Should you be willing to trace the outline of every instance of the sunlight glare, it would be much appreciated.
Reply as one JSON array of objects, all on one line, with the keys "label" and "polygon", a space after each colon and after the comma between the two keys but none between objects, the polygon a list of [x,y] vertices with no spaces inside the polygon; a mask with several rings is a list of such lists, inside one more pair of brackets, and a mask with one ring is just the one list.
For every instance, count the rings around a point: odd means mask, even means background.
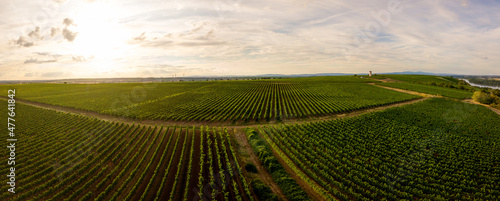
[{"label": "sunlight glare", "polygon": [[92,59],[96,65],[91,68],[95,71],[104,72],[112,70],[114,66],[113,60],[122,57],[126,48],[127,33],[119,24],[116,20],[125,11],[117,9],[117,7],[108,2],[94,2],[79,8],[74,19],[75,25],[68,28],[79,33],[78,34],[74,42],[74,53],[83,57]]}]

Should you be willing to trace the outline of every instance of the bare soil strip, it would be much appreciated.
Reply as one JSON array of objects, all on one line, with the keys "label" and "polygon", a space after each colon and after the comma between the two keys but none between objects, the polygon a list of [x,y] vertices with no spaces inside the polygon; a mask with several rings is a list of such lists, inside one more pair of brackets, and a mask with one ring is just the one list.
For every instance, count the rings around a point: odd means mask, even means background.
[{"label": "bare soil strip", "polygon": [[[406,90],[395,88],[388,87],[374,84],[375,83],[369,83],[369,84],[380,87],[392,90],[401,92],[406,93],[422,96],[427,98],[436,97],[449,99],[456,100],[456,99],[449,98],[445,97],[428,94],[417,92]],[[461,100],[461,102],[472,104],[481,105],[486,107],[490,109],[496,113],[500,115],[500,110],[492,107],[489,105],[480,103],[471,99],[464,99],[466,100]]]},{"label": "bare soil strip", "polygon": [[255,153],[252,149],[248,141],[245,133],[243,129],[240,129],[236,130],[235,128],[234,133],[235,139],[237,140],[243,150],[244,151],[249,154],[249,158],[252,163],[257,167],[258,173],[261,177],[261,181],[263,181],[266,185],[270,187],[274,194],[278,195],[279,199],[285,201],[287,200],[281,189],[279,187],[273,180],[270,174],[261,164],[261,162]]},{"label": "bare soil strip", "polygon": [[500,115],[500,110],[492,107],[489,105],[480,103],[471,99],[466,99],[461,102],[463,102],[471,104],[482,105],[490,109],[496,113]]},{"label": "bare soil strip", "polygon": [[399,89],[400,88],[395,88],[379,85],[378,85],[374,83],[368,83],[368,84],[383,88],[400,92],[410,94],[426,97],[437,97],[444,98],[441,96],[435,95],[423,93],[414,91]]}]

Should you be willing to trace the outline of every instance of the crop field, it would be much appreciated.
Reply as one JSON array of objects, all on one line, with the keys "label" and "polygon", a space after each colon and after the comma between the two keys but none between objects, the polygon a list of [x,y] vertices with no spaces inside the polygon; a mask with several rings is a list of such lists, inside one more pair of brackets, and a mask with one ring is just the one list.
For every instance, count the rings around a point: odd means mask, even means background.
[{"label": "crop field", "polygon": [[423,75],[408,75],[390,74],[385,74],[380,76],[385,77],[401,81],[408,82],[418,82],[427,83],[436,82],[434,83],[444,82],[457,83],[459,80],[450,77],[444,76]]},{"label": "crop field", "polygon": [[[470,104],[457,100],[471,97],[472,92],[417,83],[446,77],[409,75],[404,82],[379,82],[375,79],[352,76],[299,78],[152,83],[62,84],[32,84],[0,85],[0,90],[16,89],[15,121],[0,121],[0,126],[16,132],[16,194],[8,192],[9,185],[1,186],[0,200],[227,200],[247,201],[266,200],[500,200],[500,116],[485,106]],[[381,87],[386,86],[448,97],[422,97]],[[0,98],[0,112],[7,118],[14,109],[7,107],[9,96]],[[10,165],[0,162],[0,174],[9,175]],[[7,147],[10,142],[1,139],[0,146]],[[0,177],[0,183],[8,183],[9,177]],[[9,161],[9,155],[2,154],[0,160]]]},{"label": "crop field", "polygon": [[500,200],[500,146],[499,142],[500,116],[481,106],[435,98],[410,105],[350,118],[302,124],[267,126],[259,128],[260,134],[292,168],[299,169],[294,172],[304,178],[312,186],[316,186],[315,190],[327,199],[356,200]]},{"label": "crop field", "polygon": [[[311,117],[340,113],[414,99],[416,96],[393,91],[365,84],[371,80],[347,77],[326,77],[247,81],[191,82],[187,83],[154,83],[134,84],[89,84],[85,85],[53,84],[33,84],[16,86],[20,92],[18,98],[49,104],[64,106],[119,116],[141,119],[154,119],[181,121],[215,122],[234,121],[264,121]],[[10,85],[5,85],[1,88],[7,89]]]},{"label": "crop field", "polygon": [[446,97],[458,99],[462,99],[471,98],[471,97],[473,93],[472,92],[456,89],[446,88],[437,86],[433,86],[421,84],[414,83],[394,82],[392,83],[378,83],[379,85],[408,90],[435,95],[440,95]]},{"label": "crop field", "polygon": [[[254,200],[254,197],[238,163],[236,152],[229,133],[226,128],[204,127],[153,126],[142,126],[111,122],[18,104],[17,109],[17,119],[21,119],[16,128],[16,132],[23,137],[17,144],[16,177],[18,187],[13,195],[6,191],[7,185],[2,186],[1,200],[168,200],[198,200],[202,198],[212,200]],[[0,172],[3,176],[8,174],[7,163],[1,163]],[[6,183],[9,178],[1,176],[1,183]],[[0,112],[7,113],[6,107],[1,107]],[[2,140],[1,146],[6,147],[8,142]],[[0,160],[6,161],[6,155],[2,155]],[[0,125],[7,127],[3,120]],[[6,100],[0,102],[6,105]]]}]

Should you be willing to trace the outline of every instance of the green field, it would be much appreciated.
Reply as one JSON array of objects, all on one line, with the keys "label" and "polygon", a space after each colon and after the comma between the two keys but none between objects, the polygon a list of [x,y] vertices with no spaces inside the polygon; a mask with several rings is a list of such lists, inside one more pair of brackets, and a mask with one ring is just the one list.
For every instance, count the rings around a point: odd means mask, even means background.
[{"label": "green field", "polygon": [[393,82],[391,83],[378,83],[379,85],[391,87],[408,90],[434,95],[438,95],[446,97],[458,99],[462,99],[471,98],[473,93],[472,92],[456,89],[447,88],[436,86],[426,85],[413,83],[397,82]]},{"label": "green field", "polygon": [[405,200],[423,199],[438,200],[463,199],[470,200],[475,199],[500,200],[500,146],[499,142],[500,116],[483,107],[441,99],[432,99],[424,102],[352,118],[306,124],[267,126],[259,129],[260,133],[273,148],[281,151],[283,155],[291,159],[290,164],[298,168],[322,187],[318,192],[323,192],[327,197],[332,196],[345,200],[379,200],[383,198],[390,200]]},{"label": "green field", "polygon": [[[2,185],[1,200],[88,200],[95,198],[95,200],[193,200],[201,198],[223,200],[254,200],[253,195],[238,163],[237,156],[228,130],[224,128],[206,127],[152,126],[131,125],[115,122],[108,122],[96,119],[42,109],[18,104],[16,111],[16,132],[20,139],[17,143],[16,167],[18,187],[14,196],[7,192],[7,185]],[[3,176],[8,174],[7,163],[0,163],[0,172]],[[0,112],[7,114],[7,107],[1,107]],[[7,154],[0,156],[1,161],[7,161]],[[8,177],[1,177],[1,183],[7,183]],[[6,147],[8,142],[2,139],[1,146]],[[1,126],[7,128],[7,122],[2,120]],[[6,105],[6,101],[1,100],[2,105]]]},{"label": "green field", "polygon": [[[473,93],[461,90],[406,82],[380,83],[374,79],[351,76],[321,77],[220,81],[86,84],[32,84],[0,85],[0,89],[6,94],[8,89],[16,89],[16,96],[0,99],[0,113],[4,114],[4,121],[0,121],[0,127],[12,127],[7,131],[16,133],[16,194],[8,192],[8,184],[1,187],[0,200],[215,200],[219,201],[300,200],[500,200],[500,116],[484,106],[467,104],[456,100],[470,97]],[[376,86],[387,86],[449,97],[426,98]],[[0,158],[0,174],[9,175],[8,153],[6,148]],[[433,77],[399,76],[407,81],[441,79]],[[3,139],[0,146],[7,147],[10,143]],[[3,176],[0,182],[6,184],[10,178]],[[12,97],[16,100],[15,106],[8,106],[8,101],[13,102]],[[8,124],[7,117],[11,117],[16,120]],[[20,103],[21,98],[30,104]]]},{"label": "green field", "polygon": [[458,83],[459,81],[457,79],[445,76],[422,75],[410,75],[390,74],[384,74],[377,77],[380,79],[386,78],[390,78],[396,80],[407,82],[414,82],[429,83],[433,82],[437,83],[441,82],[452,83]]},{"label": "green field", "polygon": [[[153,119],[184,121],[202,121],[206,122],[279,120],[296,118],[313,117],[344,112],[394,103],[416,98],[418,97],[365,84],[371,80],[352,77],[316,77],[314,78],[303,78],[261,81],[229,81],[207,82],[165,83],[123,84],[39,84],[17,85],[18,98],[37,102],[63,106],[119,116],[141,119]],[[0,87],[5,91],[12,85],[4,85]]]}]

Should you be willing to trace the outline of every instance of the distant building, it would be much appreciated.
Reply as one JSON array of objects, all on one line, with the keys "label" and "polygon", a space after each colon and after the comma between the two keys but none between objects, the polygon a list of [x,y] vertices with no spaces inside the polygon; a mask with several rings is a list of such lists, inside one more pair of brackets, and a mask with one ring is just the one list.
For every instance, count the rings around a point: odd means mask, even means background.
[{"label": "distant building", "polygon": [[372,71],[369,71],[369,75],[371,78],[372,74]]}]

